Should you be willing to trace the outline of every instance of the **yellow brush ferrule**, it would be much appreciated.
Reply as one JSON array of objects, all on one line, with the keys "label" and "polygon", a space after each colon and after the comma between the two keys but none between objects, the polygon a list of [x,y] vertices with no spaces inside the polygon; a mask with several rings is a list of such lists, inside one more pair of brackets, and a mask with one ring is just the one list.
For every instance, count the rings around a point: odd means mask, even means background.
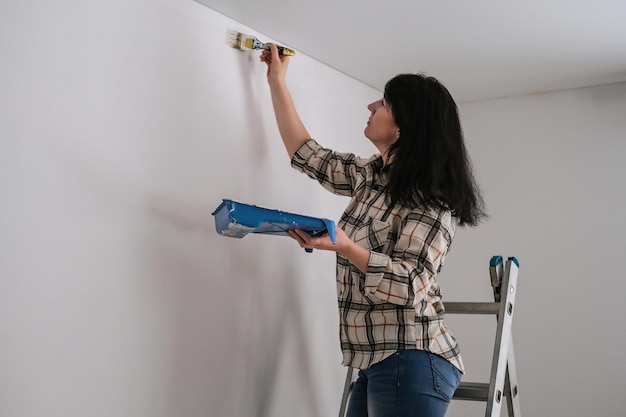
[{"label": "yellow brush ferrule", "polygon": [[247,38],[244,38],[242,43],[242,47],[248,49],[253,49],[254,47],[254,40],[256,39],[249,37],[245,37]]}]

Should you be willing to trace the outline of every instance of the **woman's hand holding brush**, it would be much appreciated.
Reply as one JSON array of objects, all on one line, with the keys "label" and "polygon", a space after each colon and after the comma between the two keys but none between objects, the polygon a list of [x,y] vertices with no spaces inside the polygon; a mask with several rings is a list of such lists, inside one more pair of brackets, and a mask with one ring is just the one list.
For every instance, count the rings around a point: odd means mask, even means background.
[{"label": "woman's hand holding brush", "polygon": [[289,61],[289,56],[281,55],[279,53],[277,47],[274,43],[268,43],[270,50],[263,50],[260,56],[260,60],[266,64],[268,68],[267,73],[268,82],[271,86],[277,83],[285,82],[286,77],[286,73]]}]

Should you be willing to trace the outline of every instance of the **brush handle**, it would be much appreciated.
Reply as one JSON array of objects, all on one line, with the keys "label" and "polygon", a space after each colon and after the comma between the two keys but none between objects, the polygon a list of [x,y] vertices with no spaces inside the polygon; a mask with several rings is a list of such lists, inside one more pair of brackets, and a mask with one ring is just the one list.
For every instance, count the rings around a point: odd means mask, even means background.
[{"label": "brush handle", "polygon": [[[277,45],[277,47],[279,55],[289,56],[293,56],[295,55],[295,51],[289,48]],[[270,50],[269,44],[265,43],[264,43],[262,47],[262,48],[266,50]]]},{"label": "brush handle", "polygon": [[295,51],[289,48],[288,48],[281,46],[277,46],[279,54],[280,55],[289,56],[293,56],[295,55]]}]

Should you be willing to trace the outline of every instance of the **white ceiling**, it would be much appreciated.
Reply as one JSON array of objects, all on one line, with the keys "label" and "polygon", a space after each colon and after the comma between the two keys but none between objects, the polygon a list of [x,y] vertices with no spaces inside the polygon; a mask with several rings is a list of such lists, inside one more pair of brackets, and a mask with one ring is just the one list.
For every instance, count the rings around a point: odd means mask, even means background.
[{"label": "white ceiling", "polygon": [[460,102],[502,97],[626,81],[626,0],[526,0],[514,2],[502,0],[435,0],[197,0],[202,3],[256,31],[310,56],[348,75],[380,90],[388,79],[400,72],[426,72],[440,79]]}]

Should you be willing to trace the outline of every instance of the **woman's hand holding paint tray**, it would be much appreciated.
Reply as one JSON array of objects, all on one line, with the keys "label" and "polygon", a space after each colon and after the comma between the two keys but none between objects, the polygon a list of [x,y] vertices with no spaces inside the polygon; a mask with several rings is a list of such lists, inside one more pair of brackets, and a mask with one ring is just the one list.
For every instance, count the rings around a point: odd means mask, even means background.
[{"label": "woman's hand holding paint tray", "polygon": [[[325,236],[333,244],[337,243],[336,227],[334,221],[328,219],[312,217],[240,203],[225,199],[212,214],[215,218],[216,230],[220,235],[237,238],[241,238],[250,233],[290,236],[295,238],[290,232],[296,230],[313,238]],[[304,246],[307,252],[311,252],[313,248]],[[320,241],[315,241],[314,244],[320,244]]]}]

